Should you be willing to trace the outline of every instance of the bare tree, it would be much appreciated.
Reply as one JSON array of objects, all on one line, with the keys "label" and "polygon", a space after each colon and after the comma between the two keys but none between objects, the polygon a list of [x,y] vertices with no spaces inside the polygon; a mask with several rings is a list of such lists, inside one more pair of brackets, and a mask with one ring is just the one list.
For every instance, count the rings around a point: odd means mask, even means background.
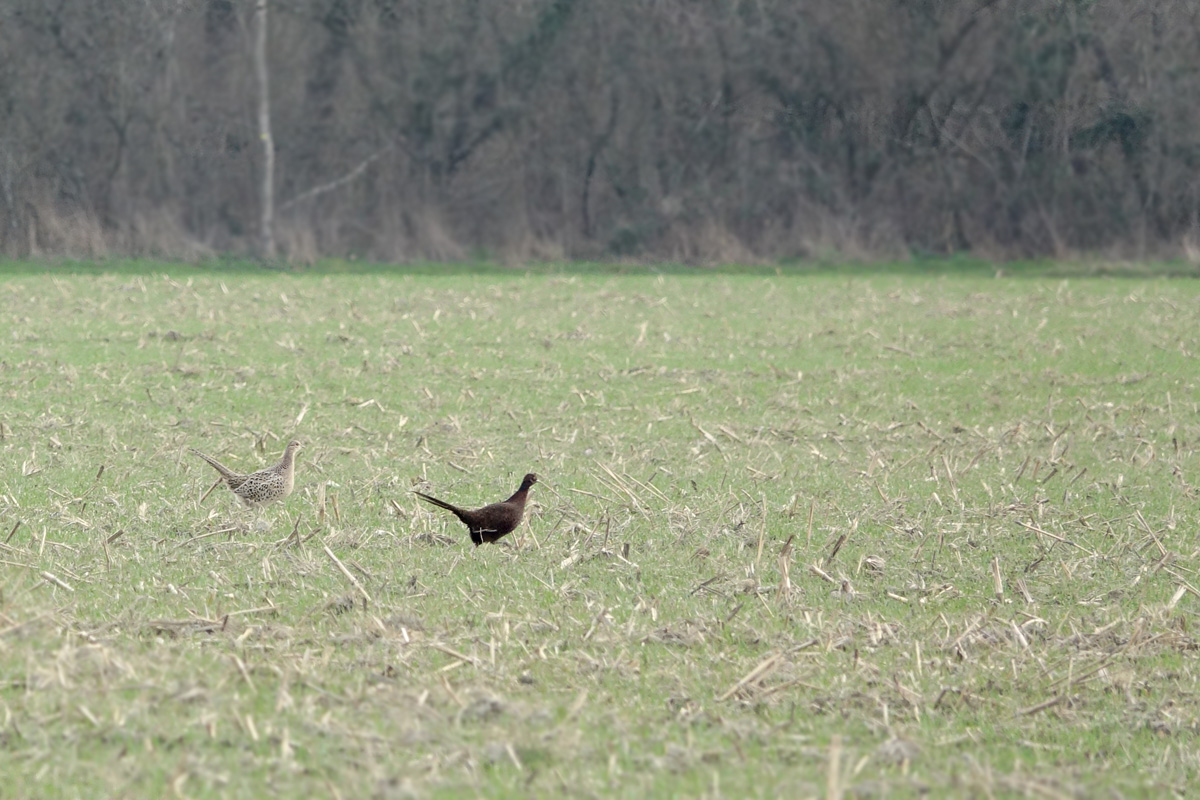
[{"label": "bare tree", "polygon": [[258,131],[263,153],[261,181],[260,246],[259,251],[262,258],[273,259],[276,254],[274,210],[275,148],[272,136],[267,47],[268,41],[268,0],[256,0],[254,27],[255,34],[254,51],[255,71],[258,89]]},{"label": "bare tree", "polygon": [[135,5],[93,0],[4,0],[0,8],[0,190],[0,249],[5,253],[254,253],[266,258],[356,254],[376,259],[459,258],[480,251],[511,257],[780,258],[848,252],[864,255],[962,252],[1018,257],[1100,249],[1136,255],[1171,254],[1200,239],[1200,69],[1200,5],[1172,0],[818,0],[803,3],[682,0],[613,4],[560,0],[489,3],[472,0],[153,0]]}]

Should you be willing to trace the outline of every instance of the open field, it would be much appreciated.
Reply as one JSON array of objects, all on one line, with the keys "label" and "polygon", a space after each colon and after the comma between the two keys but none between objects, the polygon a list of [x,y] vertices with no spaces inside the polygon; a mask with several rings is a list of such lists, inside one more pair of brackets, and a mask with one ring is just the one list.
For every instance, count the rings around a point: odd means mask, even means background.
[{"label": "open field", "polygon": [[[1200,284],[1192,281],[884,276],[338,275],[214,274],[164,267],[171,275],[4,274],[0,287],[0,797],[257,797],[267,790],[300,797],[546,796],[909,797],[919,796],[1182,797],[1200,768],[1197,497]],[[200,502],[216,474],[186,449],[191,446],[247,472],[273,462],[291,436],[303,440],[295,495],[255,518],[222,487]],[[501,545],[473,548],[458,521],[408,494],[413,487],[468,506],[507,497],[527,470],[542,474],[527,522]]]}]

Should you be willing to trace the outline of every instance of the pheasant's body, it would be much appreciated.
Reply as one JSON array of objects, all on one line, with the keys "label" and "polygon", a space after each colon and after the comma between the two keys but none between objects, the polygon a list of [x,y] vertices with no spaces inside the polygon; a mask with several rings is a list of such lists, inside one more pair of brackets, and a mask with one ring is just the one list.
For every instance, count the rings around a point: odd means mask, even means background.
[{"label": "pheasant's body", "polygon": [[249,507],[258,508],[285,498],[291,494],[294,488],[295,451],[301,447],[299,442],[293,440],[288,444],[280,461],[272,467],[249,474],[235,473],[211,457],[195,449],[190,451],[211,465],[240,500]]},{"label": "pheasant's body", "polygon": [[536,474],[530,473],[525,476],[518,490],[505,501],[488,505],[474,510],[463,509],[421,492],[413,493],[430,503],[454,513],[468,528],[472,542],[477,546],[483,543],[493,543],[514,530],[521,523],[529,490],[538,479]]}]

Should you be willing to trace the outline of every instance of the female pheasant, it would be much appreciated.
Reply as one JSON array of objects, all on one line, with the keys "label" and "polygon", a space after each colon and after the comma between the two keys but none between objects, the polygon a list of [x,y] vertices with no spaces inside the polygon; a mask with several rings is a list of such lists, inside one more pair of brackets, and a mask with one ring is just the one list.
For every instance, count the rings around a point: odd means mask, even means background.
[{"label": "female pheasant", "polygon": [[189,448],[191,452],[206,461],[219,473],[221,477],[238,498],[248,507],[257,509],[276,501],[284,499],[292,493],[294,486],[295,452],[302,447],[300,441],[293,440],[288,443],[280,461],[270,468],[247,474],[235,473],[213,458],[193,448]]}]

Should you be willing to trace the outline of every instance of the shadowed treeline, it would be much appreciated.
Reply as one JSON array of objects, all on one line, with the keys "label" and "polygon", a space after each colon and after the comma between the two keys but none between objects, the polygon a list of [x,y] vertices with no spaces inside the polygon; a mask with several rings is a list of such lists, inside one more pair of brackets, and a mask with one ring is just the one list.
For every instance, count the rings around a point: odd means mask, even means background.
[{"label": "shadowed treeline", "polygon": [[[958,252],[1010,258],[1092,252],[1126,255],[1196,254],[1200,241],[1200,6],[1166,0],[810,0],[667,0],[483,2],[476,0],[272,0],[268,59],[276,159],[276,234],[281,252],[293,259],[354,255],[380,260],[459,259],[486,253],[509,258],[643,258],[706,261],[841,255],[879,257]],[[252,62],[252,3],[232,0],[114,3],[103,0],[1,0],[0,13],[0,252],[13,257],[39,254],[200,256],[252,250],[258,233],[261,171]]]}]

